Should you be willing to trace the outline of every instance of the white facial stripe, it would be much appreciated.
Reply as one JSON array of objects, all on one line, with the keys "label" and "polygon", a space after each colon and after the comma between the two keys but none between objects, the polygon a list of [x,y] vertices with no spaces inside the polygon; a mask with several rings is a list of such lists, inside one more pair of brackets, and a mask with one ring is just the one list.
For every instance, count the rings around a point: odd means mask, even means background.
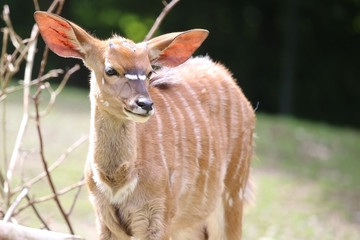
[{"label": "white facial stripe", "polygon": [[105,68],[109,67],[113,67],[112,66],[109,62],[106,56],[105,61]]},{"label": "white facial stripe", "polygon": [[146,80],[146,76],[144,75],[129,74],[125,74],[125,77],[130,80],[144,80],[142,81]]},{"label": "white facial stripe", "polygon": [[137,80],[138,78],[138,76],[133,74],[125,74],[125,77],[130,80]]}]

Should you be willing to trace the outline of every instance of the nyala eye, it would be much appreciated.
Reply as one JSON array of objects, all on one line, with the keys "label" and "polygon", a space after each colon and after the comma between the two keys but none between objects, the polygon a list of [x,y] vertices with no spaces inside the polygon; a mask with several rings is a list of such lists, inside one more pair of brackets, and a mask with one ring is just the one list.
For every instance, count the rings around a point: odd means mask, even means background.
[{"label": "nyala eye", "polygon": [[150,79],[154,72],[155,74],[155,71],[153,70],[149,72],[147,76],[148,79]]},{"label": "nyala eye", "polygon": [[119,75],[117,71],[111,67],[106,67],[105,70],[105,74],[108,76],[112,76]]}]

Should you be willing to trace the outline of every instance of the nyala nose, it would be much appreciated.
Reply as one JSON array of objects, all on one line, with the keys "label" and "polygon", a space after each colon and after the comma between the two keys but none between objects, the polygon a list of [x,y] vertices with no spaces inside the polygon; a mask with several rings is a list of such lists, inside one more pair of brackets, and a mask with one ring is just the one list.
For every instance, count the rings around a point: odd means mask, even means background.
[{"label": "nyala nose", "polygon": [[141,97],[139,98],[135,101],[138,106],[144,110],[148,112],[150,112],[153,108],[153,104],[152,100],[148,98]]}]

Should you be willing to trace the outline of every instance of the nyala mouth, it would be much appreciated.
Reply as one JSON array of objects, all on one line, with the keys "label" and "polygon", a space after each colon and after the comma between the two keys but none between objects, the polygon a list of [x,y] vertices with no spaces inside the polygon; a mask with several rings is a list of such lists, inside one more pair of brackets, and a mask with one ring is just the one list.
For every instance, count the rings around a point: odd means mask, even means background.
[{"label": "nyala mouth", "polygon": [[144,114],[142,114],[136,113],[125,108],[124,107],[124,112],[128,118],[130,120],[134,120],[132,121],[143,123],[147,121],[150,117],[152,114],[152,112],[148,112]]}]

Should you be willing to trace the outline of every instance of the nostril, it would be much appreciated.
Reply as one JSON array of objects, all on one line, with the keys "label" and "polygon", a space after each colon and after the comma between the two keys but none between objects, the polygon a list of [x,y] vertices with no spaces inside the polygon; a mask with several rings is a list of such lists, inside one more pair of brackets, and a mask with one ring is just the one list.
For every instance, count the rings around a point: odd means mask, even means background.
[{"label": "nostril", "polygon": [[136,104],[141,108],[147,111],[148,112],[152,110],[153,108],[152,109],[153,104],[152,100],[148,98],[139,98],[136,100]]}]

